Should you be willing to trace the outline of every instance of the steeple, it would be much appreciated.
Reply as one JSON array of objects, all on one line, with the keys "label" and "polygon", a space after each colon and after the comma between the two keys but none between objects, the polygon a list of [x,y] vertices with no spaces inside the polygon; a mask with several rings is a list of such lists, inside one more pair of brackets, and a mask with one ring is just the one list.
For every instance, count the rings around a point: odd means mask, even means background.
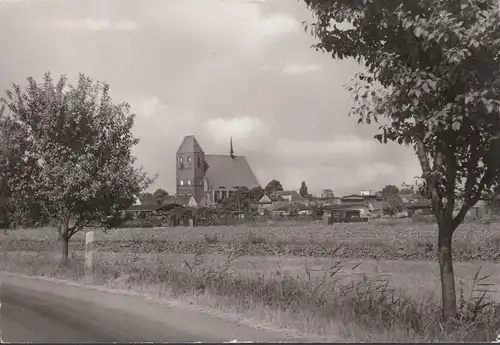
[{"label": "steeple", "polygon": [[234,151],[233,146],[232,137],[230,137],[230,154],[231,158],[235,159],[234,158]]}]

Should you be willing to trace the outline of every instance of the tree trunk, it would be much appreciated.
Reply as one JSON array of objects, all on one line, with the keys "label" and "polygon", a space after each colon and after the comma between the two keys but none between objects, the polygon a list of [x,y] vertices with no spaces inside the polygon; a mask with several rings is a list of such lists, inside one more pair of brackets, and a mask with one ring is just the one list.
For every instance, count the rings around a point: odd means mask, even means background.
[{"label": "tree trunk", "polygon": [[455,317],[457,312],[456,301],[456,293],[454,275],[452,257],[452,238],[453,230],[449,224],[440,224],[439,229],[438,250],[441,281],[442,293],[442,313],[445,320],[449,319],[451,317]]},{"label": "tree trunk", "polygon": [[62,236],[62,259],[61,257],[62,265],[67,267],[68,261],[69,254],[68,256],[69,250],[69,240],[68,236]]},{"label": "tree trunk", "polygon": [[67,266],[68,262],[69,252],[69,241],[70,237],[69,232],[69,216],[67,216],[62,222],[60,226],[60,234],[62,241],[62,253],[61,262],[63,266]]}]

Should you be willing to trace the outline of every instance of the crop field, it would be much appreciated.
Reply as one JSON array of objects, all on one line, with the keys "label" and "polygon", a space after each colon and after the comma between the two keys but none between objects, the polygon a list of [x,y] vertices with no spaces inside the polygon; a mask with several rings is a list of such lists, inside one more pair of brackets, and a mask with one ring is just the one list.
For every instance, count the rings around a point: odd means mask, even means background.
[{"label": "crop field", "polygon": [[[418,225],[394,222],[390,224],[338,224],[334,226],[315,224],[292,226],[243,226],[152,228],[138,228],[116,229],[105,232],[97,231],[97,247],[102,258],[113,261],[134,256],[134,263],[140,266],[148,265],[160,258],[179,269],[185,269],[185,263],[194,260],[195,255],[203,255],[205,264],[216,267],[223,265],[229,253],[238,251],[238,256],[230,265],[229,272],[247,275],[261,274],[268,276],[279,270],[294,277],[318,276],[328,270],[334,260],[338,267],[337,275],[349,278],[365,275],[374,279],[387,280],[394,288],[408,290],[409,285],[413,296],[420,298],[433,294],[439,295],[439,274],[436,255],[437,226],[432,224]],[[471,289],[470,281],[481,266],[482,274],[491,275],[496,285],[491,297],[500,298],[500,224],[465,224],[458,229],[454,237],[454,255],[458,285],[469,293]],[[60,245],[55,228],[12,230],[0,235],[2,251],[47,252],[59,252]],[[80,232],[71,239],[70,253],[83,255],[85,234]]]},{"label": "crop field", "polygon": [[[500,324],[490,316],[500,311],[500,229],[500,224],[463,224],[454,235],[455,270],[459,300],[464,301],[477,295],[478,280],[487,275],[489,297],[495,303],[488,306],[481,322],[487,324],[464,328],[456,324],[443,334],[439,318],[439,270],[436,258],[437,226],[432,224],[409,224],[405,222],[388,222],[384,224],[289,225],[197,227],[155,228],[146,229],[132,228],[104,231],[96,230],[98,283],[113,287],[161,292],[169,296],[188,298],[191,303],[230,310],[252,318],[263,319],[282,326],[293,323],[296,328],[315,334],[338,335],[357,341],[403,340],[425,341],[430,340],[453,341],[466,339],[483,341],[493,337]],[[0,234],[0,269],[44,276],[69,276],[58,268],[61,244],[54,228],[8,230]],[[68,279],[81,279],[85,234],[80,232],[70,240],[70,255],[75,265]],[[460,302],[465,316],[473,303]],[[366,313],[373,313],[373,318],[365,318]]]},{"label": "crop field", "polygon": [[[252,256],[272,256],[331,257],[335,250],[335,256],[348,259],[381,260],[436,260],[437,226],[432,224],[416,225],[402,223],[398,224],[356,224],[352,223],[329,226],[318,224],[291,226],[228,226],[212,227],[138,228],[116,229],[105,232],[97,231],[97,247],[103,252],[165,253],[194,254],[202,252],[206,254],[225,254],[237,248],[241,254]],[[500,224],[464,224],[458,228],[454,236],[454,260],[465,262],[473,260],[496,263],[500,262]],[[60,247],[56,231],[50,228],[30,229],[11,230],[0,234],[0,246],[3,251],[29,250],[53,250]],[[72,251],[82,251],[84,247],[84,233],[78,233],[71,239],[70,246]]]}]

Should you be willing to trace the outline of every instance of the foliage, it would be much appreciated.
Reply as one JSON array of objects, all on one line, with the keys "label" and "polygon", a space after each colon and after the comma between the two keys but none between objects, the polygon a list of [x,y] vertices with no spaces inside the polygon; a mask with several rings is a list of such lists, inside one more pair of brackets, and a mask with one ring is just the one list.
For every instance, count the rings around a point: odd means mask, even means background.
[{"label": "foliage", "polygon": [[324,189],[321,194],[321,198],[326,198],[324,199],[328,198],[329,199],[334,198],[334,194],[332,190],[330,189]]},{"label": "foliage", "polygon": [[265,193],[264,189],[260,186],[256,187],[255,187],[250,190],[249,197],[254,201],[259,201],[265,194]]},{"label": "foliage", "polygon": [[300,195],[305,198],[308,197],[308,189],[306,184],[305,181],[302,181],[301,186],[299,192]]},{"label": "foliage", "polygon": [[228,211],[249,211],[252,205],[260,200],[264,194],[263,190],[260,186],[250,189],[246,187],[242,187],[233,193],[230,197],[223,200],[224,209]]},{"label": "foliage", "polygon": [[135,120],[127,103],[114,105],[109,94],[110,85],[98,83],[81,74],[76,86],[68,85],[65,75],[55,84],[48,72],[40,84],[30,77],[24,90],[18,85],[7,91],[6,98],[2,99],[9,111],[0,121],[0,133],[8,145],[0,155],[10,187],[10,195],[8,202],[12,226],[23,225],[35,204],[39,211],[36,221],[44,221],[45,217],[57,223],[58,232],[63,242],[63,259],[67,259],[67,243],[73,235],[88,225],[111,225],[110,219],[121,219],[122,211],[134,202],[135,197],[153,181],[140,170],[134,167],[135,159],[130,151],[139,141],[130,133]]},{"label": "foliage", "polygon": [[311,208],[312,214],[315,216],[323,216],[323,215],[325,212],[325,210],[323,206],[321,205],[313,205]]},{"label": "foliage", "polygon": [[383,208],[383,212],[386,214],[390,215],[394,215],[402,211],[403,203],[403,202],[400,196],[396,194],[393,194],[388,196],[385,200]]},{"label": "foliage", "polygon": [[399,189],[395,186],[393,185],[387,185],[382,189],[381,193],[383,197],[387,197],[389,196],[396,195],[399,193]]},{"label": "foliage", "polygon": [[[438,245],[440,253],[444,317],[452,317],[457,312],[451,253],[452,236],[470,208],[477,203],[484,191],[488,191],[499,182],[500,154],[500,71],[499,67],[500,45],[500,9],[497,1],[489,0],[456,1],[452,0],[379,1],[365,0],[305,0],[316,17],[311,31],[321,40],[315,47],[339,59],[352,58],[365,65],[367,72],[357,74],[354,85],[348,89],[354,94],[355,105],[350,113],[358,117],[358,123],[369,123],[382,119],[381,132],[375,137],[383,143],[390,141],[413,146],[422,167],[423,193],[432,203],[432,208],[439,225]],[[460,204],[460,210],[454,215],[455,204]],[[347,24],[348,28],[338,26],[340,22]]]},{"label": "foliage", "polygon": [[144,192],[139,195],[139,199],[142,204],[154,204],[156,203],[156,199],[153,193],[148,192]]},{"label": "foliage", "polygon": [[264,189],[265,193],[268,194],[279,191],[283,191],[283,187],[279,181],[275,179],[274,179],[270,181]]},{"label": "foliage", "polygon": [[415,193],[414,186],[406,183],[403,183],[399,192],[400,194],[409,195],[414,195]]},{"label": "foliage", "polygon": [[158,189],[154,191],[153,196],[157,204],[163,204],[164,201],[168,195],[169,195],[167,191],[161,188],[158,188]]}]

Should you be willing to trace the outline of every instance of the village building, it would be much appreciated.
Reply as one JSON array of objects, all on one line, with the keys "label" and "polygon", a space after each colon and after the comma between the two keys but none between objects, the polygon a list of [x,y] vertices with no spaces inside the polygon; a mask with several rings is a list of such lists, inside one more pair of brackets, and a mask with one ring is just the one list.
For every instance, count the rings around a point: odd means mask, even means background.
[{"label": "village building", "polygon": [[172,196],[168,196],[163,200],[162,204],[176,204],[180,205],[184,207],[197,207],[198,205],[197,201],[195,199],[192,195],[188,194],[179,194]]},{"label": "village building", "polygon": [[176,153],[176,189],[177,195],[192,195],[199,206],[208,206],[230,196],[235,191],[242,187],[246,187],[250,189],[260,186],[258,181],[245,156],[235,156],[231,138],[230,145],[229,155],[215,155],[205,154],[205,153],[193,134],[184,138]]},{"label": "village building", "polygon": [[277,191],[270,193],[264,195],[258,202],[258,208],[261,213],[265,210],[272,210],[287,209],[291,207],[291,206],[295,206],[302,210],[302,209],[307,208],[306,205],[309,201],[303,197],[295,190],[289,191]]}]

